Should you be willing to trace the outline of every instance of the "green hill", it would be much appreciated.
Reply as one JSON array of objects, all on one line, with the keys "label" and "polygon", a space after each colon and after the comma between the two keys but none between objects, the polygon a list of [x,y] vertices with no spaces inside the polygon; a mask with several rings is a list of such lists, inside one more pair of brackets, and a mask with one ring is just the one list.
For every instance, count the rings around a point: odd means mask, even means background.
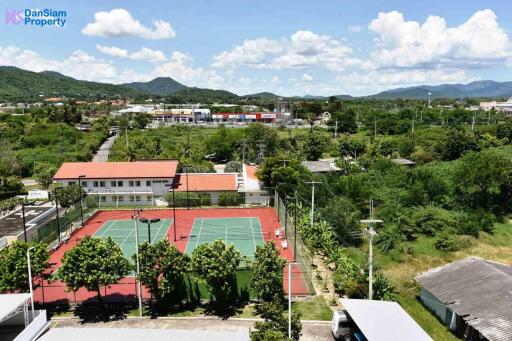
[{"label": "green hill", "polygon": [[217,102],[224,103],[239,99],[239,96],[235,94],[228,91],[222,90],[204,89],[202,88],[190,87],[174,93],[170,96],[168,96],[171,101],[177,103],[181,102],[204,103],[212,103]]},{"label": "green hill", "polygon": [[47,97],[65,97],[79,99],[92,99],[106,97],[112,98],[119,97],[136,97],[147,96],[146,92],[132,89],[118,85],[77,80],[53,71],[46,71],[39,73],[23,70],[15,67],[7,66],[0,66],[0,102],[12,102],[35,101]]},{"label": "green hill", "polygon": [[147,82],[135,82],[122,84],[123,86],[131,88],[137,90],[141,90],[149,93],[155,95],[163,96],[167,96],[174,93],[187,88],[188,87],[180,83],[169,77],[159,77]]}]

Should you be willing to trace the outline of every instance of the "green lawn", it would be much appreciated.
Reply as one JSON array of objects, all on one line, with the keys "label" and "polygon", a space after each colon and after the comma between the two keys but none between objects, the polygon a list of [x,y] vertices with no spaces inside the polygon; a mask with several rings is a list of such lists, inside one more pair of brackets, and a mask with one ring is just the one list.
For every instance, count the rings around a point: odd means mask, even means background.
[{"label": "green lawn", "polygon": [[301,319],[304,320],[319,320],[330,321],[332,317],[332,311],[325,300],[323,296],[316,296],[311,299],[303,301],[292,302],[292,311],[298,311],[302,314]]}]

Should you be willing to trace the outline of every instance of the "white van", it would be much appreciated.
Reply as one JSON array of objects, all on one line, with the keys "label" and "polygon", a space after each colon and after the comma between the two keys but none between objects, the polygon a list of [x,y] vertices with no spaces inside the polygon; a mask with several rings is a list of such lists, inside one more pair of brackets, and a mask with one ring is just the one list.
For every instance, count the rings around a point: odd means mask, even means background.
[{"label": "white van", "polygon": [[354,322],[350,317],[348,313],[344,310],[336,310],[333,314],[331,325],[331,330],[333,335],[336,340],[349,341],[365,341],[367,340],[364,336],[359,330]]}]

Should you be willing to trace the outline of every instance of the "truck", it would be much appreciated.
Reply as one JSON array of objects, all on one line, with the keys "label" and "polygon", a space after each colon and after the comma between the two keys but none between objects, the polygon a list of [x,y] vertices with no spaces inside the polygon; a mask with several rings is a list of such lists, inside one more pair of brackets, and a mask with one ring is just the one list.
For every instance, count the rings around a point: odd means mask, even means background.
[{"label": "truck", "polygon": [[334,311],[331,323],[331,329],[333,336],[335,340],[348,341],[368,341],[361,332],[357,326],[348,313],[344,310],[337,310]]}]

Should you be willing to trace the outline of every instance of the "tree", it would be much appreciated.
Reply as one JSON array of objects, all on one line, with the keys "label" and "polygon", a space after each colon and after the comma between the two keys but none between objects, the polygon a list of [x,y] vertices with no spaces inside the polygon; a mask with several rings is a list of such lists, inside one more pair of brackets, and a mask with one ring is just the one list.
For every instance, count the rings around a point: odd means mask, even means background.
[{"label": "tree", "polygon": [[133,120],[136,127],[140,129],[144,129],[150,122],[150,117],[148,114],[144,113],[138,113],[133,116]]},{"label": "tree", "polygon": [[55,278],[64,282],[68,288],[74,292],[83,287],[90,291],[96,292],[99,300],[103,301],[100,289],[105,286],[116,284],[129,273],[132,267],[129,261],[125,258],[119,246],[109,237],[105,239],[86,236],[73,248],[65,252],[62,260],[62,264],[55,274]]},{"label": "tree", "polygon": [[436,149],[441,156],[443,160],[454,160],[458,158],[463,154],[468,151],[475,151],[479,149],[478,145],[474,137],[464,131],[462,128],[455,127],[450,129],[446,134],[446,139],[441,143],[437,145]]},{"label": "tree", "polygon": [[326,138],[316,131],[312,131],[307,134],[306,139],[303,146],[303,152],[305,156],[306,160],[315,161],[322,157],[324,151],[327,144]]},{"label": "tree", "polygon": [[274,154],[277,146],[278,140],[278,136],[276,130],[261,123],[251,123],[245,130],[245,136],[247,143],[247,160],[254,162],[261,162],[261,159],[259,157],[260,152],[263,152],[264,155],[270,155]]},{"label": "tree", "polygon": [[242,173],[243,171],[243,166],[241,162],[237,161],[231,161],[227,163],[224,170],[225,173]]},{"label": "tree", "polygon": [[336,121],[337,123],[337,133],[354,133],[357,131],[356,114],[352,108],[348,108],[347,110],[343,111],[338,111],[333,113],[327,124],[333,132],[336,128]]},{"label": "tree", "polygon": [[47,188],[51,185],[53,181],[53,177],[57,169],[55,166],[47,163],[37,163],[35,167],[34,168],[34,176],[36,180],[44,189],[49,189]]},{"label": "tree", "polygon": [[242,259],[241,253],[231,245],[227,246],[222,240],[217,240],[210,244],[200,244],[193,252],[190,267],[200,281],[204,282],[215,301],[216,308],[221,312],[225,311],[227,304],[233,302],[237,294],[236,289],[236,272]]},{"label": "tree", "polygon": [[69,207],[75,203],[80,200],[80,196],[84,196],[85,195],[85,191],[77,185],[73,184],[63,188],[57,191],[57,200],[61,207],[65,207],[65,208]]},{"label": "tree", "polygon": [[327,205],[319,210],[320,214],[326,222],[332,226],[338,238],[344,243],[352,245],[359,245],[361,242],[361,228],[359,222],[359,217],[360,213],[356,206],[346,197],[335,197],[329,201]]},{"label": "tree", "polygon": [[[139,253],[140,271],[138,279],[147,287],[156,301],[164,300],[167,301],[172,300],[179,302],[185,297],[184,287],[185,289],[184,276],[188,268],[189,256],[182,253],[166,239],[163,239],[152,245],[146,241],[139,246]],[[134,255],[132,260],[136,261],[136,255]]]},{"label": "tree", "polygon": [[251,271],[252,275],[251,280],[251,286],[255,291],[260,299],[267,302],[277,298],[278,299],[282,299],[284,293],[283,290],[283,269],[286,263],[286,260],[280,257],[280,253],[273,241],[270,241],[261,246],[257,245],[254,256],[254,260],[251,265]]},{"label": "tree", "polygon": [[17,241],[0,250],[0,292],[29,292],[28,266],[27,261],[27,250],[31,247],[33,247],[30,252],[31,268],[32,276],[36,277],[41,275],[43,271],[49,267],[49,254],[46,245],[40,243],[36,244]]},{"label": "tree", "polygon": [[[284,309],[280,301],[278,299],[264,303],[259,306],[259,310],[261,311],[261,315],[264,321],[255,323],[255,330],[251,331],[251,341],[265,341],[269,340],[267,337],[271,336],[270,340],[275,340],[275,337],[282,335],[286,338],[277,340],[289,340],[285,337],[288,335],[288,318],[284,314]],[[300,312],[292,311],[291,322],[291,340],[299,340],[302,330],[302,326],[300,320]]]}]

